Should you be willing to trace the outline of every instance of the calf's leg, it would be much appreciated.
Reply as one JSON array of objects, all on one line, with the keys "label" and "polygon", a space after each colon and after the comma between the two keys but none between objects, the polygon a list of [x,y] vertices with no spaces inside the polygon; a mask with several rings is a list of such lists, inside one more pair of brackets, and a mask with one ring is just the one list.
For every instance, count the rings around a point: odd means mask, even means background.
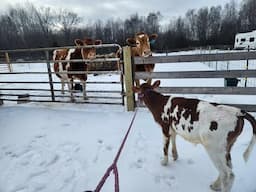
[{"label": "calf's leg", "polygon": [[161,162],[162,165],[165,166],[168,164],[168,148],[169,150],[170,137],[168,136],[163,135],[163,146],[164,158]]},{"label": "calf's leg", "polygon": [[87,97],[86,90],[86,82],[84,81],[82,81],[83,93],[83,99],[86,100],[87,99],[86,95]]},{"label": "calf's leg", "polygon": [[68,88],[70,92],[71,101],[73,102],[74,100],[74,96],[72,86],[73,88],[72,84],[73,86],[73,79],[69,79],[71,80],[68,80]]},{"label": "calf's leg", "polygon": [[61,93],[64,94],[65,81],[62,77],[61,80]]},{"label": "calf's leg", "polygon": [[234,178],[234,173],[233,175],[231,161],[226,158],[226,150],[222,150],[206,149],[212,161],[219,172],[219,176],[218,177],[210,186],[211,189],[217,191],[226,192],[230,192],[233,184]]},{"label": "calf's leg", "polygon": [[176,133],[172,133],[171,135],[172,149],[172,153],[173,159],[175,162],[178,158],[178,155],[176,145]]}]

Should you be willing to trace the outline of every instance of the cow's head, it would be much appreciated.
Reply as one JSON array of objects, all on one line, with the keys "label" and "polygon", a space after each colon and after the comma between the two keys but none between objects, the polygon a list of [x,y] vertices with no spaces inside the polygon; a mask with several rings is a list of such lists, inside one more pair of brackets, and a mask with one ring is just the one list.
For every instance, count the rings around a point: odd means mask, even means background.
[{"label": "cow's head", "polygon": [[155,39],[159,36],[157,34],[153,34],[149,35],[143,32],[140,32],[136,34],[134,38],[128,38],[126,41],[129,46],[136,47],[136,55],[138,56],[147,57],[151,55],[152,55],[150,44],[154,43]]},{"label": "cow's head", "polygon": [[135,86],[132,88],[134,93],[138,93],[138,95],[139,99],[143,100],[144,96],[150,91],[152,91],[159,87],[160,85],[160,80],[155,81],[152,85],[151,85],[147,83],[142,84],[140,87],[137,87]]},{"label": "cow's head", "polygon": [[[83,59],[95,59],[96,57],[96,48],[94,47],[84,47],[86,48],[82,48],[81,51]],[[102,44],[102,41],[100,40],[94,40],[90,38],[85,38],[84,40],[78,39],[75,40],[75,44],[78,46],[84,46],[89,45],[87,46],[94,45],[98,45]]]}]

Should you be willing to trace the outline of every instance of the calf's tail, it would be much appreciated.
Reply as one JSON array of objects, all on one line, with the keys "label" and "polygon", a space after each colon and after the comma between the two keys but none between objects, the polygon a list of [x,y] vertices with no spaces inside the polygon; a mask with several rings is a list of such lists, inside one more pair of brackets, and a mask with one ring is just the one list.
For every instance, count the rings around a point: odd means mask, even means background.
[{"label": "calf's tail", "polygon": [[253,135],[249,144],[249,145],[245,151],[243,155],[245,162],[247,162],[251,153],[252,150],[256,142],[256,121],[254,117],[248,113],[247,112],[243,112],[244,116],[243,117],[251,123],[253,130]]}]

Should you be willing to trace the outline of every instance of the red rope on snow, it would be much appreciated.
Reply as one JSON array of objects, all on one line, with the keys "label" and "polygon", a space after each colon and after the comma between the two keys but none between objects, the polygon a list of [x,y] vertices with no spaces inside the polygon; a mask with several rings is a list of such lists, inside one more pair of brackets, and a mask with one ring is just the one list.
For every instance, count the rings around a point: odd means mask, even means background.
[{"label": "red rope on snow", "polygon": [[93,192],[100,192],[100,191],[111,172],[112,171],[113,171],[115,178],[115,192],[119,192],[119,180],[117,164],[118,161],[123,148],[128,137],[130,131],[134,122],[137,113],[137,109],[136,109],[130,124],[126,134],[119,149],[113,162],[106,171],[104,175],[101,179],[96,188]]}]

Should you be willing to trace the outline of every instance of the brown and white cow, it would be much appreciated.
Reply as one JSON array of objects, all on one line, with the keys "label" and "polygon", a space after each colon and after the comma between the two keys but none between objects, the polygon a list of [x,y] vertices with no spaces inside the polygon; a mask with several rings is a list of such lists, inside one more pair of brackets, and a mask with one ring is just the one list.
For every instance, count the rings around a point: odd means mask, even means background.
[{"label": "brown and white cow", "polygon": [[[70,72],[74,71],[79,72],[86,72],[88,69],[88,65],[84,62],[72,62],[66,61],[68,62],[54,62],[54,70],[57,76],[61,79],[62,89],[61,88],[63,95],[64,93],[64,89],[65,83],[67,83],[69,91],[70,91],[72,100],[74,99],[72,90],[73,88],[73,83],[74,79],[78,79],[81,81],[83,88],[83,98],[86,99],[86,86],[87,74],[83,74],[71,73]],[[74,49],[60,49],[54,50],[53,55],[53,59],[54,61],[59,60],[71,60],[78,59],[76,60],[87,59],[94,59],[96,56],[96,48],[94,47],[89,47],[81,48],[78,46],[94,45],[98,45],[102,43],[101,40],[94,40],[89,38],[83,39],[85,40],[77,39],[76,38],[75,43],[78,47]],[[65,72],[69,72],[69,73],[65,73]]]},{"label": "brown and white cow", "polygon": [[175,139],[177,134],[181,136],[185,139],[193,143],[203,145],[215,166],[219,172],[219,175],[215,182],[209,187],[214,190],[220,190],[223,192],[230,192],[234,179],[234,175],[232,171],[232,167],[230,151],[237,138],[242,132],[244,123],[244,119],[248,120],[251,124],[253,128],[253,135],[249,145],[244,154],[245,161],[247,161],[256,141],[256,121],[254,117],[248,113],[235,107],[208,102],[196,99],[169,96],[165,96],[155,91],[156,88],[160,86],[160,81],[157,81],[152,85],[145,83],[138,87],[133,87],[133,91],[137,93],[140,99],[144,101],[145,104],[151,112],[156,122],[161,126],[164,140],[164,145],[163,149],[164,153],[164,158],[161,164],[166,165],[168,162],[168,148],[170,140],[172,141],[173,147],[172,151],[174,160],[176,160],[178,156],[176,148]]},{"label": "brown and white cow", "polygon": [[[131,53],[133,57],[136,56],[143,57],[147,57],[152,56],[152,53],[150,44],[153,43],[158,36],[157,34],[153,34],[149,35],[143,32],[140,32],[136,34],[135,37],[131,38],[127,38],[126,43],[133,48],[131,48]],[[154,69],[155,64],[145,64],[141,65],[136,65],[135,67],[135,71],[138,72],[152,72]],[[140,84],[139,80],[135,80],[136,86],[139,86]],[[147,82],[150,83],[152,79],[147,79]]]}]

